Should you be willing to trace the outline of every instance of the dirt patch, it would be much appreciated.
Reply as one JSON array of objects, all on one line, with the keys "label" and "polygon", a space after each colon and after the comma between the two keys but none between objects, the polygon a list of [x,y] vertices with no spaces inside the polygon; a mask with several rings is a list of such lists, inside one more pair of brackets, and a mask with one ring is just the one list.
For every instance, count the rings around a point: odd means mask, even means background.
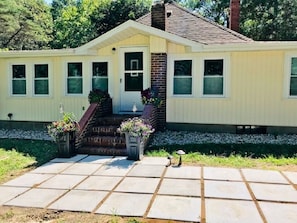
[{"label": "dirt patch", "polygon": [[76,212],[62,211],[50,210],[34,208],[24,208],[14,207],[0,206],[0,222],[3,223],[42,223],[86,223],[84,222],[93,223],[166,223],[181,223],[182,221],[159,220],[155,219],[149,219],[130,217],[111,216],[88,213]]}]

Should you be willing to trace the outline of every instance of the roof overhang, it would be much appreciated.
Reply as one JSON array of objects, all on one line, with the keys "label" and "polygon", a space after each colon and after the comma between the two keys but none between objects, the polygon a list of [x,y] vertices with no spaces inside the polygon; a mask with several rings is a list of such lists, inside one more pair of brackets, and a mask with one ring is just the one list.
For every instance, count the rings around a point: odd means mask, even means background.
[{"label": "roof overhang", "polygon": [[271,41],[267,42],[253,41],[249,41],[245,43],[216,44],[209,44],[209,45],[193,41],[187,39],[168,32],[133,21],[129,20],[95,39],[79,47],[66,49],[46,50],[37,50],[15,51],[0,51],[0,58],[36,57],[72,56],[81,55],[97,55],[97,50],[116,43],[123,40],[140,34],[142,35],[159,37],[165,39],[170,42],[185,46],[188,52],[220,52],[257,51],[280,50],[297,50],[297,41]]},{"label": "roof overhang", "polygon": [[155,36],[166,39],[171,42],[178,44],[184,45],[184,46],[192,48],[193,47],[197,50],[202,48],[203,44],[195,42],[179,36],[164,31],[156,28],[152,27],[130,20],[129,20],[106,33],[91,41],[77,48],[76,49],[76,53],[81,54],[90,54],[95,49],[99,49],[111,45],[124,39],[126,39],[139,34],[144,35],[151,36],[149,35]]},{"label": "roof overhang", "polygon": [[207,52],[227,52],[225,51],[232,52],[253,51],[265,51],[286,50],[297,50],[297,41],[254,41],[252,42],[241,43],[225,44],[221,44],[203,45],[202,50],[194,51],[195,52],[202,52],[200,51]]}]

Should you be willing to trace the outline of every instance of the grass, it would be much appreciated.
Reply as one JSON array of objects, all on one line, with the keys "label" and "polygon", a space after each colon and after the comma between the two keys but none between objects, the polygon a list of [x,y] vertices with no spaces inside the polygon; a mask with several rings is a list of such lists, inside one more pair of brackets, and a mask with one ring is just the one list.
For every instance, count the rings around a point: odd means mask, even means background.
[{"label": "grass", "polygon": [[[156,147],[150,147],[146,154],[149,156],[161,156],[165,157],[171,154],[174,156],[173,162],[177,163],[179,158],[175,151],[182,148],[186,153],[183,157],[183,164],[188,165],[221,166],[239,168],[251,168],[276,169],[279,167],[293,167],[297,172],[297,146],[287,145],[243,144],[203,144],[199,145],[192,144],[188,145],[176,145]],[[41,165],[56,157],[57,152],[57,148],[55,143],[47,141],[35,140],[5,139],[0,139],[0,183],[4,182],[26,171],[27,170]]]},{"label": "grass", "polygon": [[187,153],[182,157],[183,163],[192,165],[215,166],[219,166],[239,168],[250,168],[273,169],[277,169],[280,167],[289,167],[288,170],[294,165],[297,171],[297,146],[287,145],[244,144],[203,144],[199,145],[184,145],[182,146],[178,145],[155,147],[151,147],[147,153],[148,156],[157,156],[166,157],[170,154],[173,155],[173,159],[177,164],[179,157],[176,153],[177,149],[182,149]]},{"label": "grass", "polygon": [[56,144],[48,141],[32,140],[8,139],[0,139],[0,183],[4,182],[18,175],[27,170],[41,165],[47,162],[55,157],[57,152]]}]

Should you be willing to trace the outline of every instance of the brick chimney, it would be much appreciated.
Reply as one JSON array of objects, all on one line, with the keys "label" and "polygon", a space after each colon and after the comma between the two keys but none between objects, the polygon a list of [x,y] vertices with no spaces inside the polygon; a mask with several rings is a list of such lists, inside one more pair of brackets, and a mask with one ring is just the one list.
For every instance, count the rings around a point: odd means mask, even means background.
[{"label": "brick chimney", "polygon": [[240,11],[240,0],[230,0],[230,17],[229,19],[230,27],[228,27],[234,31],[239,32],[239,27]]},{"label": "brick chimney", "polygon": [[166,11],[164,1],[159,0],[155,0],[153,3],[151,11],[151,25],[152,27],[160,29],[165,31],[166,23]]}]

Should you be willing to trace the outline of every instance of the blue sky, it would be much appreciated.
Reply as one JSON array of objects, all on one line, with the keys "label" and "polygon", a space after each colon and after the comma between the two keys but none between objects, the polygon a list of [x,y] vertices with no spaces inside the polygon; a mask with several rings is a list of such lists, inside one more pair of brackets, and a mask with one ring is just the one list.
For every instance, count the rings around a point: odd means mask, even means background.
[{"label": "blue sky", "polygon": [[48,4],[52,3],[52,0],[45,0],[45,2],[50,3]]}]

